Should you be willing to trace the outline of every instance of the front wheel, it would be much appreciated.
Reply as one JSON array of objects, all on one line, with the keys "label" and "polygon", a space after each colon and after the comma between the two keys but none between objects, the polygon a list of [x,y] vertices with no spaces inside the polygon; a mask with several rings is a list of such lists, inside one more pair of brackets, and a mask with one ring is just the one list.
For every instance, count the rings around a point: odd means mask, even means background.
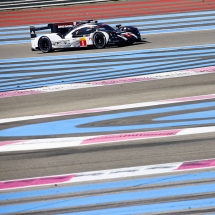
[{"label": "front wheel", "polygon": [[106,39],[105,35],[101,32],[97,32],[99,33],[95,33],[94,38],[93,36],[94,46],[98,49],[100,49],[105,48],[106,44]]},{"label": "front wheel", "polygon": [[47,37],[41,37],[39,40],[38,45],[39,49],[44,53],[47,53],[52,51],[52,45],[50,39]]}]

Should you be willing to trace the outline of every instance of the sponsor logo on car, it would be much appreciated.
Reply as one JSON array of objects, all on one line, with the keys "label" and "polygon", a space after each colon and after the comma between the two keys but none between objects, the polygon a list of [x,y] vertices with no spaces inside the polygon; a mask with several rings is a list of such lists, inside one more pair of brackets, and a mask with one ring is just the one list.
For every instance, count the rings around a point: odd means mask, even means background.
[{"label": "sponsor logo on car", "polygon": [[73,27],[73,25],[58,25],[58,28],[66,28]]},{"label": "sponsor logo on car", "polygon": [[53,42],[52,45],[67,45],[71,44],[70,41],[71,40],[58,40],[60,41]]}]

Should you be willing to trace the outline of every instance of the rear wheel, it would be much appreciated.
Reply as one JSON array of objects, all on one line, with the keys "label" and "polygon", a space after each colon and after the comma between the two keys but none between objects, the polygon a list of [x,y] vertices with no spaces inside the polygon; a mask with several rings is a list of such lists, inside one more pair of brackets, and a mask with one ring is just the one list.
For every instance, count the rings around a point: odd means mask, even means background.
[{"label": "rear wheel", "polygon": [[135,41],[133,40],[135,39],[131,39],[130,41],[129,39],[129,45],[133,45]]},{"label": "rear wheel", "polygon": [[52,45],[50,39],[47,37],[41,37],[39,40],[38,45],[39,49],[44,53],[47,53],[52,51]]},{"label": "rear wheel", "polygon": [[126,42],[125,41],[121,41],[118,43],[118,47],[122,47],[126,45]]},{"label": "rear wheel", "polygon": [[100,49],[105,48],[106,44],[106,39],[105,35],[101,32],[97,32],[99,33],[95,33],[94,38],[93,36],[94,46],[98,49]]}]

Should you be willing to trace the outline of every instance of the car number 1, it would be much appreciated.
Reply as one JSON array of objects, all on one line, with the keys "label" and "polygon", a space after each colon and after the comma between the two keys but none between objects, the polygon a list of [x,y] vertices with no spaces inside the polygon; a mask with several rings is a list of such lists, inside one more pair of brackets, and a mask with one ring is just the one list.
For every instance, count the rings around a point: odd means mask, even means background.
[{"label": "car number 1", "polygon": [[80,40],[80,47],[86,47],[87,45],[87,43],[86,38],[80,38],[79,42]]}]

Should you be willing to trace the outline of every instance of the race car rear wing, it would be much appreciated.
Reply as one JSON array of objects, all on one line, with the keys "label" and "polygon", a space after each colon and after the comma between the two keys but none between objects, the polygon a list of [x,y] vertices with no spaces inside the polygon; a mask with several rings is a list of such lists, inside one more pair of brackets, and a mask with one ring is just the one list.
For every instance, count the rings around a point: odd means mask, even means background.
[{"label": "race car rear wing", "polygon": [[37,31],[39,31],[49,29],[48,25],[47,27],[43,27],[37,28],[34,26],[30,26],[30,34],[31,38],[36,38],[37,37],[36,32]]},{"label": "race car rear wing", "polygon": [[51,31],[51,33],[57,33],[64,34],[68,32],[68,31],[73,29],[75,27],[82,24],[93,22],[97,22],[98,21],[89,20],[85,20],[87,21],[71,22],[55,23],[51,23],[44,27],[40,27],[30,26],[30,34],[31,38],[33,38],[37,37],[36,32],[36,31],[40,31],[50,29]]},{"label": "race car rear wing", "polygon": [[37,37],[36,32],[36,31],[40,31],[50,29],[51,31],[51,33],[60,33],[62,34],[68,32],[68,31],[76,26],[76,22],[66,22],[62,23],[51,23],[46,26],[42,27],[40,27],[30,26],[30,34],[31,38],[33,38]]}]

